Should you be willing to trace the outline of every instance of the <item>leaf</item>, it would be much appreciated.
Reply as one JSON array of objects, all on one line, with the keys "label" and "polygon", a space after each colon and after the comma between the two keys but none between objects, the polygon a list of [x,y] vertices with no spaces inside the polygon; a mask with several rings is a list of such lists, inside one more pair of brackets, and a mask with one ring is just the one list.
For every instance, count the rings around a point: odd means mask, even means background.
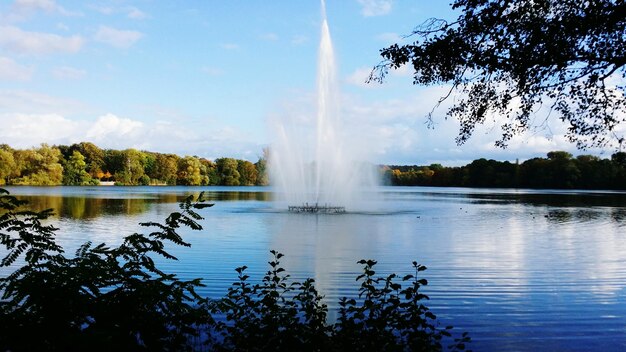
[{"label": "leaf", "polygon": [[192,206],[196,209],[204,209],[210,207],[212,207],[216,204],[212,203],[197,203]]}]

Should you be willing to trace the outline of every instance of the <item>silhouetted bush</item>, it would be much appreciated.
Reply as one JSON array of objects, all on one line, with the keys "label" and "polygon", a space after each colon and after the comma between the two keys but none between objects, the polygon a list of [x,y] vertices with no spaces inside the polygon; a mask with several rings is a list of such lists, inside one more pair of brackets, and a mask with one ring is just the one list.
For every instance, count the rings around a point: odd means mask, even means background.
[{"label": "silhouetted bush", "polygon": [[0,349],[13,351],[74,350],[129,350],[312,351],[442,351],[445,338],[450,350],[463,350],[470,339],[466,333],[454,340],[450,335],[451,326],[439,327],[435,316],[422,302],[429,298],[418,290],[428,282],[417,275],[427,267],[413,263],[414,274],[399,278],[394,274],[384,277],[375,276],[374,260],[360,260],[365,270],[356,279],[361,283],[357,298],[341,298],[338,321],[333,324],[327,322],[327,307],[310,278],[300,282],[292,281],[280,263],[281,253],[273,251],[269,270],[259,283],[251,284],[245,267],[237,268],[238,278],[222,299],[212,300],[198,296],[195,289],[203,285],[200,279],[184,281],[157,268],[153,256],[177,259],[164,249],[167,242],[189,247],[176,230],[182,226],[201,231],[199,210],[211,206],[201,196],[194,200],[192,195],[180,203],[181,211],[170,214],[164,224],[149,222],[140,224],[155,230],[147,235],[136,233],[125,237],[121,245],[115,247],[87,242],[78,249],[73,257],[67,257],[54,238],[57,229],[45,223],[52,210],[37,212],[20,209],[26,204],[0,189],[0,242],[7,251],[0,264],[8,273],[0,279]]}]

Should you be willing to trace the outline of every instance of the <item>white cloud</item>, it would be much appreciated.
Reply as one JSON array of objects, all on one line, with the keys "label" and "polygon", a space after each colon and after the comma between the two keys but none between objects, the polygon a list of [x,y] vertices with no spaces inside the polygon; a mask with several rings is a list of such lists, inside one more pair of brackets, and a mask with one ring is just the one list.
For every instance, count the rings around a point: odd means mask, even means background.
[{"label": "white cloud", "polygon": [[[503,150],[495,147],[493,143],[501,137],[501,132],[498,128],[501,118],[477,127],[473,136],[463,145],[457,146],[455,140],[459,132],[459,123],[453,119],[445,119],[444,116],[452,101],[446,101],[435,112],[433,117],[435,124],[433,129],[427,128],[426,117],[434,106],[438,98],[446,93],[446,87],[428,87],[426,88],[415,88],[415,92],[389,99],[370,99],[345,95],[341,101],[340,122],[336,133],[353,148],[357,148],[365,160],[375,163],[398,164],[419,164],[426,165],[437,162],[450,166],[464,165],[477,158],[483,157],[504,160],[526,159],[538,156],[545,156],[547,152],[554,150],[563,150],[576,153],[575,145],[568,142],[565,136],[567,127],[557,119],[550,122],[549,129],[537,129],[515,138],[509,144],[509,148]],[[305,98],[299,91],[295,96],[286,97],[281,112],[271,116],[270,125],[270,132],[280,136],[280,130],[276,129],[276,125],[282,125],[288,131],[297,135],[298,140],[307,141],[311,140],[307,134],[315,130],[316,99],[313,94]],[[381,96],[386,92],[366,92]],[[589,153],[600,154],[600,150],[590,150]],[[272,136],[274,142],[281,139],[276,136]]]},{"label": "white cloud", "polygon": [[261,34],[260,37],[262,40],[269,41],[277,41],[279,40],[279,36],[275,33],[263,33],[265,34]]},{"label": "white cloud", "polygon": [[79,12],[70,11],[59,5],[53,0],[16,0],[12,5],[6,18],[9,22],[16,21],[21,21],[27,18],[37,12],[44,12],[48,14],[56,14],[64,16],[81,16],[83,15]]},{"label": "white cloud", "polygon": [[146,13],[143,12],[137,8],[133,7],[129,7],[127,10],[127,17],[131,19],[140,20],[145,19],[148,17]]},{"label": "white cloud", "polygon": [[61,22],[59,22],[58,24],[57,22],[56,28],[57,28],[64,31],[69,31],[69,27],[65,24]]},{"label": "white cloud", "polygon": [[80,36],[76,35],[65,37],[49,33],[24,31],[17,27],[13,26],[0,26],[0,47],[10,52],[21,54],[40,54],[63,53],[74,53],[79,51],[85,41]]},{"label": "white cloud", "polygon": [[130,30],[121,30],[106,26],[100,26],[97,32],[94,37],[95,40],[112,46],[118,48],[128,48],[134,44],[144,36],[141,32]]},{"label": "white cloud", "polygon": [[103,15],[124,14],[127,18],[135,20],[142,20],[150,17],[149,15],[137,8],[132,6],[124,7],[115,7],[99,5],[90,5],[89,8]]},{"label": "white cloud", "polygon": [[[365,66],[363,67],[359,67],[345,78],[345,82],[351,85],[357,86],[363,88],[371,89],[378,88],[384,88],[386,85],[382,85],[375,81],[368,83],[367,82],[373,70],[373,66]],[[404,65],[399,68],[389,71],[389,75],[386,77],[389,81],[389,76],[398,77],[412,77],[413,73],[411,65]]]},{"label": "white cloud", "polygon": [[91,5],[88,7],[104,15],[110,15],[114,13],[116,11],[111,7],[107,6]]},{"label": "white cloud", "polygon": [[34,71],[33,67],[21,65],[13,60],[9,58],[5,57],[0,57],[0,79],[7,80],[26,81],[30,80],[32,76]]},{"label": "white cloud", "polygon": [[25,11],[30,10],[42,10],[48,12],[52,12],[58,9],[60,7],[52,0],[15,0],[12,7],[16,10],[21,10]]},{"label": "white cloud", "polygon": [[132,139],[143,134],[143,123],[126,118],[122,118],[110,113],[99,117],[93,125],[86,132],[85,137],[90,141],[96,142]]},{"label": "white cloud", "polygon": [[75,80],[83,78],[87,72],[85,70],[77,69],[72,67],[64,66],[60,66],[62,67],[57,67],[52,70],[52,74],[55,78],[63,80]]},{"label": "white cloud", "polygon": [[300,35],[296,35],[292,37],[291,42],[292,44],[296,45],[300,45],[305,43],[309,40],[308,39],[306,36]]},{"label": "white cloud", "polygon": [[392,0],[357,0],[362,7],[361,14],[366,17],[378,16],[385,15],[391,12],[392,6]]},{"label": "white cloud", "polygon": [[[152,128],[144,128],[143,123],[111,114],[100,116],[96,121],[82,120],[73,120],[58,114],[32,114],[9,113],[0,115],[0,124],[11,127],[0,129],[0,140],[16,148],[28,148],[42,143],[57,144],[70,144],[82,141],[91,141],[102,147],[123,149],[131,147],[140,147],[142,138]],[[168,135],[164,132],[159,138],[163,138]]]},{"label": "white cloud", "polygon": [[11,127],[0,129],[0,141],[16,148],[29,148],[43,143],[67,145],[83,141],[90,141],[102,148],[124,149],[131,148],[183,155],[197,155],[213,159],[225,156],[243,158],[254,161],[261,152],[263,145],[252,141],[245,132],[227,125],[213,126],[210,131],[201,131],[201,128],[206,128],[206,124],[203,120],[199,128],[183,127],[178,123],[155,120],[147,124],[137,120],[121,117],[111,113],[100,116],[96,120],[72,119],[60,114],[0,113],[0,125]]},{"label": "white cloud", "polygon": [[375,36],[375,39],[379,41],[385,42],[387,44],[392,44],[401,42],[405,39],[397,33],[388,32],[386,33],[382,33]]},{"label": "white cloud", "polygon": [[29,148],[44,143],[56,144],[63,143],[73,143],[79,141],[74,138],[80,135],[83,127],[81,123],[77,123],[57,114],[0,114],[0,123],[4,126],[11,126],[7,128],[0,129],[0,140],[16,148]]},{"label": "white cloud", "polygon": [[[504,117],[494,116],[484,125],[479,125],[470,139],[461,146],[456,145],[455,139],[459,132],[459,122],[453,119],[445,119],[444,116],[452,101],[446,101],[436,110],[433,117],[435,124],[433,129],[427,128],[426,117],[438,99],[446,91],[446,87],[430,87],[419,89],[414,93],[404,97],[382,100],[367,101],[362,98],[347,97],[342,100],[341,117],[351,136],[367,143],[355,144],[367,149],[372,156],[370,162],[396,164],[429,164],[435,162],[453,166],[465,164],[479,157],[492,158],[500,160],[523,160],[538,156],[545,156],[548,151],[563,150],[577,154],[575,146],[565,136],[568,127],[558,119],[550,119],[548,126],[537,126],[526,133],[515,137],[511,140],[507,149],[496,148],[494,142],[501,138],[500,124],[504,121]],[[603,151],[599,149],[584,151],[591,154],[601,155]]]},{"label": "white cloud", "polygon": [[404,78],[409,77],[413,77],[414,72],[413,70],[413,66],[409,64],[410,65],[403,65],[398,68],[394,69],[390,69],[387,76],[385,77],[385,81],[389,81],[391,77],[402,77]]},{"label": "white cloud", "polygon": [[372,67],[359,67],[352,73],[345,78],[346,83],[363,88],[376,88],[381,86],[375,83],[366,83],[372,71]]},{"label": "white cloud", "polygon": [[0,92],[0,113],[11,113],[40,114],[47,114],[51,113],[60,114],[68,114],[83,113],[88,109],[83,103],[70,99],[56,97],[44,94],[18,90],[5,90]]}]

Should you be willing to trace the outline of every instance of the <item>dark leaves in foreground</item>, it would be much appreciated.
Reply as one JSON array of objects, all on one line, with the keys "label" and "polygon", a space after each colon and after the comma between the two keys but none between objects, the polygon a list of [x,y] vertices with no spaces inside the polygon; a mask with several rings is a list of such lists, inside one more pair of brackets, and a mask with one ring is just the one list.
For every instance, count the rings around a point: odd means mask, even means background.
[{"label": "dark leaves in foreground", "polygon": [[164,273],[156,267],[152,255],[156,254],[167,258],[176,259],[164,249],[167,242],[186,245],[176,231],[181,225],[201,229],[196,220],[202,219],[194,210],[209,206],[202,197],[188,197],[181,205],[181,212],[168,218],[165,225],[156,223],[142,224],[158,229],[149,235],[135,234],[126,237],[119,247],[109,247],[103,243],[94,246],[90,241],[79,247],[74,257],[66,257],[54,237],[56,228],[43,224],[53,211],[33,212],[19,209],[25,204],[0,189],[0,242],[9,251],[0,264],[4,267],[13,265],[17,268],[9,275],[0,279],[0,290],[2,297],[0,304],[0,350],[112,350],[191,350],[190,342],[200,334],[200,326],[208,326],[212,320],[205,306],[206,300],[196,295],[195,288],[202,286],[199,279],[184,281],[171,274]]},{"label": "dark leaves in foreground", "polygon": [[247,267],[237,267],[238,281],[233,284],[225,298],[216,302],[213,312],[223,315],[224,319],[216,324],[216,330],[220,335],[220,343],[213,345],[214,349],[228,351],[411,351],[444,351],[444,339],[451,338],[446,350],[463,351],[470,339],[467,333],[457,338],[451,339],[452,326],[440,327],[435,316],[422,302],[429,298],[418,290],[428,282],[418,278],[419,272],[426,270],[425,266],[413,262],[414,273],[399,279],[397,275],[377,276],[374,270],[375,260],[362,260],[357,263],[363,264],[363,273],[356,278],[360,285],[357,299],[342,297],[339,303],[339,316],[335,324],[327,324],[327,306],[315,288],[313,278],[301,282],[291,281],[280,264],[281,253],[271,251],[272,259],[269,263],[270,269],[259,284],[249,284],[249,276],[245,274]]}]

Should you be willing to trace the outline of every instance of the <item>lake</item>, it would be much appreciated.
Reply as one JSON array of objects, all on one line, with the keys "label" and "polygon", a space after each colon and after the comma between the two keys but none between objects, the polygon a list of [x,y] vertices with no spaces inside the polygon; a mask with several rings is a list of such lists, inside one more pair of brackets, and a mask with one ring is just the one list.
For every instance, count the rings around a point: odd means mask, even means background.
[{"label": "lake", "polygon": [[424,291],[431,298],[428,304],[443,325],[453,325],[457,335],[466,330],[474,340],[469,347],[476,351],[551,351],[626,350],[626,193],[409,187],[382,187],[369,193],[377,201],[372,211],[341,214],[295,214],[275,205],[271,188],[252,187],[6,187],[13,194],[30,201],[35,209],[53,208],[57,214],[51,221],[59,230],[59,239],[69,253],[85,241],[119,243],[124,235],[147,230],[137,225],[143,221],[162,221],[185,196],[203,191],[216,206],[201,211],[203,231],[181,231],[193,247],[171,249],[180,261],[162,261],[162,267],[184,278],[203,277],[206,285],[201,294],[219,298],[236,278],[235,268],[246,264],[251,277],[259,280],[267,269],[270,248],[285,253],[282,264],[294,278],[313,277],[332,311],[341,296],[355,296],[361,266],[355,263],[360,259],[376,259],[378,273],[410,274],[413,259],[429,268],[422,274],[430,282]]}]

